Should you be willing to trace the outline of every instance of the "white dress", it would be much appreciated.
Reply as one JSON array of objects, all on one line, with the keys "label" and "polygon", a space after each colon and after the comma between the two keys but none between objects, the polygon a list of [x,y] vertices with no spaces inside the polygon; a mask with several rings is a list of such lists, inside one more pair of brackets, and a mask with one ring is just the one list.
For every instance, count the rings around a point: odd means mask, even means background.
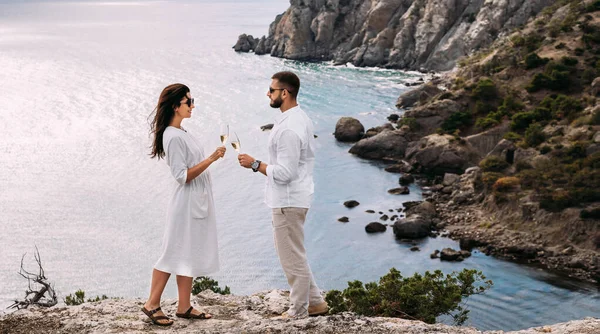
[{"label": "white dress", "polygon": [[163,145],[165,152],[165,159],[177,184],[168,207],[166,228],[163,240],[162,254],[154,267],[155,269],[172,274],[191,277],[204,276],[219,270],[219,265],[216,221],[211,179],[208,169],[186,185],[187,169],[196,165],[205,159],[203,147],[198,140],[183,130],[169,126],[163,133]]}]

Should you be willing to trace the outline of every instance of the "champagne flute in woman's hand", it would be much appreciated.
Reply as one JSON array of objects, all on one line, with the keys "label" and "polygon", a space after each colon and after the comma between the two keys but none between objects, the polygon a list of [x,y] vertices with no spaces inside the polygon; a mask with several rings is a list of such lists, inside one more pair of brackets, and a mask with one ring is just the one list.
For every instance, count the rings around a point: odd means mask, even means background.
[{"label": "champagne flute in woman's hand", "polygon": [[223,123],[220,127],[220,139],[223,145],[225,145],[229,136],[229,127],[227,123],[227,125],[223,125]]},{"label": "champagne flute in woman's hand", "polygon": [[237,133],[234,132],[235,138],[231,143],[231,144],[233,147],[238,153],[239,155],[241,147],[241,143],[237,134]]}]

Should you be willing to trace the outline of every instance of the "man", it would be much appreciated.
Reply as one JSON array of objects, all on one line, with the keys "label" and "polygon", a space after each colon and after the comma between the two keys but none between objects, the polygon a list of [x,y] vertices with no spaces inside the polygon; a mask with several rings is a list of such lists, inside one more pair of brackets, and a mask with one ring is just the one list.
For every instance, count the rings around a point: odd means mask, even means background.
[{"label": "man", "polygon": [[245,154],[240,154],[238,158],[240,165],[267,176],[265,203],[272,209],[272,221],[276,251],[290,286],[290,309],[281,316],[285,318],[301,318],[311,315],[327,314],[328,306],[321,296],[307,261],[304,245],[304,223],[314,190],[313,178],[314,154],[315,147],[312,122],[298,104],[296,100],[300,86],[300,79],[293,72],[278,72],[272,76],[272,81],[267,94],[272,108],[279,108],[281,112],[276,119],[268,140],[269,158],[268,164]]}]

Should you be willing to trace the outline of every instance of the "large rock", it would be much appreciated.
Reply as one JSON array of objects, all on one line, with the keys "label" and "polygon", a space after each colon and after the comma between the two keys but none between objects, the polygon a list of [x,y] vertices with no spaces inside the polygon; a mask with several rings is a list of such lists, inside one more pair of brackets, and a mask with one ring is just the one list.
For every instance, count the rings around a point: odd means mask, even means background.
[{"label": "large rock", "polygon": [[248,52],[255,49],[258,44],[259,40],[250,35],[243,34],[238,37],[238,41],[236,43],[233,47],[233,49],[237,52]]},{"label": "large rock", "polygon": [[431,220],[419,215],[413,215],[405,219],[400,219],[395,222],[393,226],[393,231],[397,239],[417,239],[427,237],[431,232]]},{"label": "large rock", "polygon": [[403,69],[445,71],[453,68],[458,59],[490,44],[500,36],[505,35],[514,28],[522,25],[546,6],[555,2],[554,0],[500,0],[490,1],[476,0],[377,0],[360,0],[328,1],[322,0],[290,0],[290,7],[271,24],[265,43],[269,46],[264,50],[273,56],[299,60],[334,60],[335,64],[351,63],[357,66],[374,66]]},{"label": "large rock", "polygon": [[440,135],[434,134],[429,136],[423,137],[420,141],[411,143],[406,151],[406,158],[413,166],[418,171],[422,173],[429,173],[442,175],[445,173],[453,173],[462,174],[466,168],[475,166],[480,159],[479,153],[466,142],[462,142],[449,135]]},{"label": "large rock", "polygon": [[494,149],[500,142],[508,141],[502,138],[506,133],[510,131],[510,122],[506,121],[502,123],[502,124],[484,132],[469,136],[465,138],[473,148],[475,148],[481,156],[484,156]]},{"label": "large rock", "polygon": [[463,106],[460,104],[452,100],[441,100],[418,107],[406,111],[403,117],[406,118],[413,118],[417,126],[413,130],[420,135],[427,135],[435,133],[438,128],[440,128],[444,121],[449,118],[452,114],[463,111]]},{"label": "large rock", "polygon": [[384,131],[372,137],[361,140],[349,149],[350,154],[351,153],[367,159],[386,159],[399,160],[403,158],[406,149],[408,145],[408,141],[405,136],[405,132],[401,130],[395,130],[393,131]]},{"label": "large rock", "polygon": [[392,124],[388,123],[386,123],[386,124],[372,128],[368,129],[364,135],[365,136],[362,138],[367,138],[372,137],[384,131],[391,131],[395,129]]},{"label": "large rock", "polygon": [[350,117],[341,117],[336,124],[334,135],[338,141],[347,142],[355,142],[359,140],[363,137],[364,133],[364,126],[357,119]]},{"label": "large rock", "polygon": [[417,102],[421,102],[426,101],[430,99],[443,91],[436,86],[430,83],[418,87],[405,92],[401,94],[396,103],[396,108],[410,108],[414,106]]},{"label": "large rock", "polygon": [[409,206],[406,210],[406,214],[407,216],[418,215],[426,219],[431,219],[437,216],[435,205],[430,202],[426,201],[423,201],[418,204],[413,206]]},{"label": "large rock", "polygon": [[368,233],[372,233],[385,232],[387,228],[386,227],[386,226],[381,223],[377,222],[371,222],[365,226],[365,231]]}]

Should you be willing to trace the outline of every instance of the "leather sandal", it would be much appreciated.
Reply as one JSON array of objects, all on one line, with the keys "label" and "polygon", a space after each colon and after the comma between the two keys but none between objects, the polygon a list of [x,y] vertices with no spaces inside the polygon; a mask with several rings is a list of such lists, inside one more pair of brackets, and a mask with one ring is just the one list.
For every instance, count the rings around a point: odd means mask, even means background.
[{"label": "leather sandal", "polygon": [[[161,311],[161,307],[159,307],[153,310],[148,310],[144,307],[141,308],[142,312],[148,316],[152,322],[154,324],[160,326],[170,326],[174,323],[173,322],[170,318],[164,315],[154,315],[159,311]],[[159,322],[159,320],[169,320],[169,322]]]},{"label": "leather sandal", "polygon": [[176,313],[175,315],[180,318],[191,319],[202,319],[202,320],[206,319],[210,319],[213,317],[203,312],[199,314],[192,314],[193,306],[189,306],[191,307],[184,313]]}]

